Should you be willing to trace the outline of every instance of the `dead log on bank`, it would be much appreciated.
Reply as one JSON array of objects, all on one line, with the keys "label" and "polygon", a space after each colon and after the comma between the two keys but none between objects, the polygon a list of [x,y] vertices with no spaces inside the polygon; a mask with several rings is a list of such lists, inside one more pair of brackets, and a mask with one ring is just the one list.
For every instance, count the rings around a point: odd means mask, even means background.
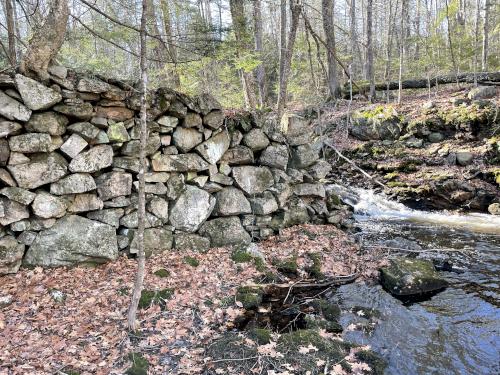
[{"label": "dead log on bank", "polygon": [[[444,84],[452,84],[457,82],[462,83],[474,83],[474,73],[461,73],[457,75],[454,74],[438,76],[429,79],[425,78],[421,79],[406,80],[402,81],[402,89],[423,89]],[[500,72],[477,72],[476,76],[478,84],[483,85],[500,85]],[[399,89],[399,81],[390,81],[392,82],[376,83],[375,86],[376,91],[397,90]],[[363,95],[368,92],[370,88],[369,83],[362,83],[358,82],[356,87],[352,87],[352,95],[361,94]],[[343,98],[350,98],[350,89],[349,84],[345,84],[342,90]]]}]

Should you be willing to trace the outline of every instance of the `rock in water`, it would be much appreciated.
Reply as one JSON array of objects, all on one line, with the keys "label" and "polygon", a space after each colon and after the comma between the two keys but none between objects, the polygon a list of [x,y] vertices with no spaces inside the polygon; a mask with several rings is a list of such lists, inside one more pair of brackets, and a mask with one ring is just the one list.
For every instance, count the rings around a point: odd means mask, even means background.
[{"label": "rock in water", "polygon": [[432,262],[427,260],[402,258],[391,260],[391,264],[387,267],[380,269],[381,283],[387,291],[397,297],[415,297],[435,293],[443,289],[447,286],[447,282],[437,273]]},{"label": "rock in water", "polygon": [[28,250],[23,263],[28,266],[32,266],[55,267],[73,265],[81,263],[94,264],[116,259],[118,255],[118,250],[115,230],[112,226],[84,218],[80,216],[72,215],[59,219],[52,228],[40,232],[35,240]]},{"label": "rock in water", "polygon": [[26,106],[32,110],[40,110],[49,108],[62,100],[62,96],[56,91],[32,79],[19,74],[17,74],[15,78],[17,87]]},{"label": "rock in water", "polygon": [[0,239],[0,275],[10,274],[15,273],[19,270],[22,260],[23,254],[24,256],[25,245],[20,243],[12,236],[6,236]]}]

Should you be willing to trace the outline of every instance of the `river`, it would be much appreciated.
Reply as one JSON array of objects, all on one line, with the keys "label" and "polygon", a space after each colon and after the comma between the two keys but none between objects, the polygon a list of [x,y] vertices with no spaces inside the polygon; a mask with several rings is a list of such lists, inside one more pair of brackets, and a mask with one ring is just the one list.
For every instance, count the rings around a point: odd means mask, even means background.
[{"label": "river", "polygon": [[427,300],[410,304],[405,304],[384,291],[380,285],[369,285],[357,283],[342,286],[331,298],[341,305],[343,312],[341,322],[345,330],[345,339],[354,343],[368,345],[388,362],[386,374],[395,375],[438,374],[448,375],[453,374],[489,375],[500,374],[500,217],[480,214],[462,215],[450,212],[426,212],[413,210],[373,192],[359,189],[347,190],[337,186],[333,186],[345,202],[353,206],[359,231],[358,240],[367,251],[375,245],[388,248],[393,255],[396,248],[419,249],[419,256],[435,259],[445,271],[440,272],[451,283],[447,289]]}]

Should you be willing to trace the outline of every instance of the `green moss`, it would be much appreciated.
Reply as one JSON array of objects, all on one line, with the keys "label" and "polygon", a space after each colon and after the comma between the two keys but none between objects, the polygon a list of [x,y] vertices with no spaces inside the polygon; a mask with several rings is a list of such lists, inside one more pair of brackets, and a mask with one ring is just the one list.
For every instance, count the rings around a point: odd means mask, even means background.
[{"label": "green moss", "polygon": [[227,307],[234,305],[234,300],[236,299],[232,296],[228,296],[221,298],[219,306],[224,308]]},{"label": "green moss", "polygon": [[149,367],[149,362],[139,353],[129,353],[129,358],[132,363],[132,365],[126,372],[127,375],[147,375],[147,371]]},{"label": "green moss", "polygon": [[255,257],[254,260],[254,264],[257,271],[262,272],[266,272],[267,268],[265,263],[263,259],[259,257]]},{"label": "green moss", "polygon": [[353,115],[353,118],[375,119],[382,120],[388,120],[396,118],[403,120],[402,116],[398,116],[396,110],[391,106],[379,105],[373,108],[355,112]]},{"label": "green moss", "polygon": [[386,367],[386,363],[383,359],[373,352],[369,350],[362,350],[355,354],[356,358],[362,362],[368,364],[371,369],[371,375],[383,375]]},{"label": "green moss", "polygon": [[328,321],[320,317],[311,314],[307,314],[305,318],[306,328],[309,329],[322,329],[328,332],[333,333],[342,333],[343,329],[342,325],[336,321]]},{"label": "green moss", "polygon": [[157,270],[152,274],[161,278],[166,278],[170,276],[170,272],[167,270],[162,268]]},{"label": "green moss", "polygon": [[189,265],[193,267],[197,267],[199,266],[199,262],[196,258],[189,256],[185,256],[184,258],[184,262]]},{"label": "green moss", "polygon": [[127,287],[120,287],[118,290],[118,294],[122,296],[128,296],[129,294],[129,288]]},{"label": "green moss", "polygon": [[236,263],[245,263],[249,262],[253,260],[253,257],[247,252],[243,250],[237,249],[233,251],[231,255],[231,259]]},{"label": "green moss", "polygon": [[320,279],[324,277],[324,275],[321,271],[321,264],[322,266],[321,258],[321,254],[319,253],[308,253],[307,255],[310,259],[312,261],[312,265],[306,268],[306,270],[312,278]]},{"label": "green moss", "polygon": [[142,308],[147,308],[153,304],[157,304],[162,308],[164,308],[166,304],[166,301],[170,299],[174,294],[174,290],[170,288],[159,290],[143,290],[139,302],[139,308],[144,309]]},{"label": "green moss", "polygon": [[262,302],[263,293],[262,289],[256,287],[244,286],[238,288],[236,295],[236,300],[242,303],[243,307],[246,309],[254,309],[258,307]]},{"label": "green moss", "polygon": [[326,300],[320,299],[316,299],[311,302],[312,307],[317,311],[321,313],[326,320],[336,322],[340,318],[341,310],[337,304],[329,302]]},{"label": "green moss", "polygon": [[405,187],[408,185],[404,182],[396,181],[388,181],[386,184],[387,186],[391,188],[396,187]]},{"label": "green moss", "polygon": [[391,172],[386,174],[385,174],[383,178],[388,181],[390,181],[398,178],[399,177],[399,173],[397,172]]},{"label": "green moss", "polygon": [[273,262],[277,270],[282,273],[287,274],[297,274],[298,269],[297,256],[293,256],[282,260],[275,259]]},{"label": "green moss", "polygon": [[260,328],[256,328],[249,331],[249,333],[250,337],[256,341],[259,345],[263,345],[268,344],[271,340],[271,331],[267,329]]}]

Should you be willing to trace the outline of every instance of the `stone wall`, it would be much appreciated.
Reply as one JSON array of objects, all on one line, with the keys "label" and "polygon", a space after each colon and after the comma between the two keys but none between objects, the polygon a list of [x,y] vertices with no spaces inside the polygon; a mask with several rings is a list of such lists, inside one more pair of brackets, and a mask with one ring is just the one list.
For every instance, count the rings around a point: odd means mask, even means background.
[{"label": "stone wall", "polygon": [[[51,67],[50,82],[46,85],[21,75],[0,75],[0,274],[15,273],[21,265],[51,267],[85,263],[99,263],[114,259],[122,252],[136,253],[135,233],[137,226],[137,197],[139,162],[139,93],[127,83],[76,74],[61,67]],[[147,207],[146,252],[150,254],[175,248],[204,250],[211,246],[229,246],[264,238],[284,227],[299,223],[333,221],[329,212],[336,203],[328,201],[323,184],[319,182],[331,169],[328,163],[319,159],[319,145],[314,143],[312,129],[303,118],[291,114],[279,127],[272,119],[256,121],[250,114],[235,114],[226,117],[219,104],[207,94],[193,99],[162,87],[149,95],[146,187]]]}]

